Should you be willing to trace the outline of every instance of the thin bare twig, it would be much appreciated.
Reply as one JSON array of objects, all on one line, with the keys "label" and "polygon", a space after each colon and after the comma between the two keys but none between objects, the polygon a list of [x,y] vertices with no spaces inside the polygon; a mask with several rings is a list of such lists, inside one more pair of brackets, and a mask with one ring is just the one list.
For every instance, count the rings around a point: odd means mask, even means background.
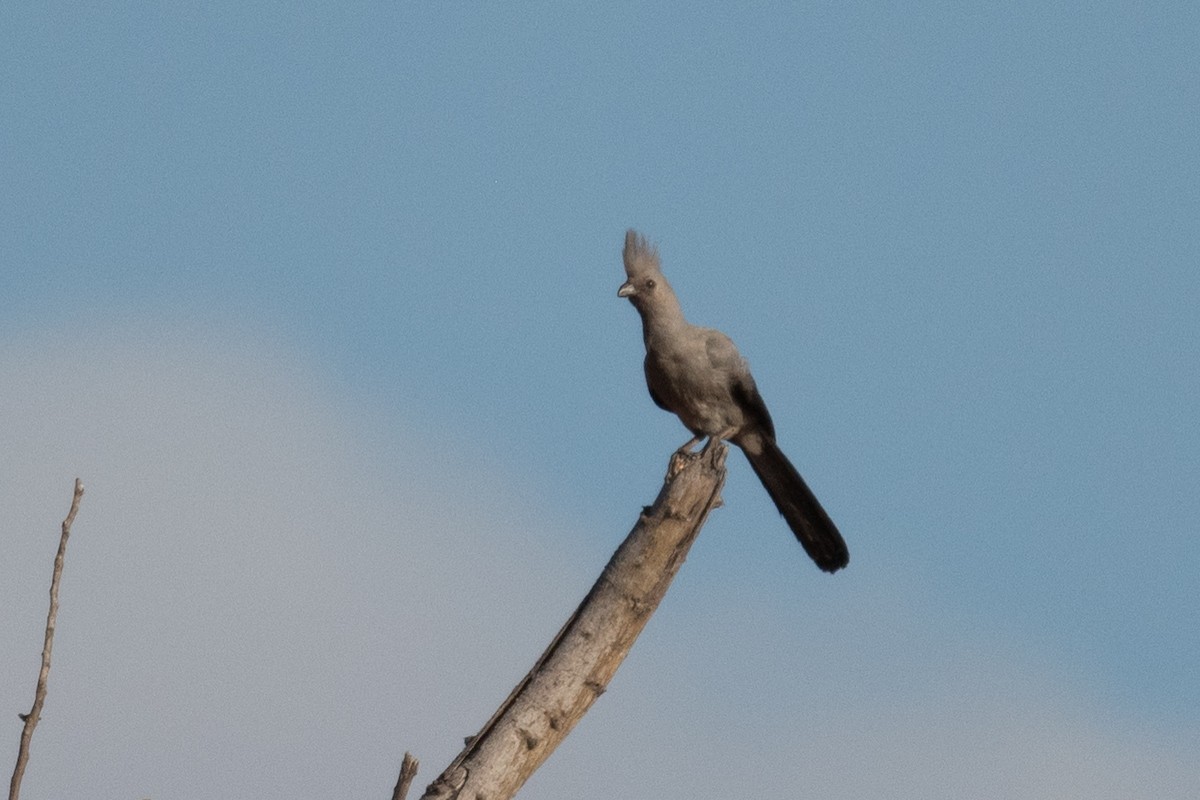
[{"label": "thin bare twig", "polygon": [[405,752],[402,762],[397,783],[394,789],[392,800],[405,800],[411,783],[416,776],[419,765],[419,761],[410,752]]},{"label": "thin bare twig", "polygon": [[84,488],[78,477],[75,482],[73,500],[68,514],[62,524],[60,541],[54,564],[50,593],[50,605],[47,620],[41,666],[35,692],[35,698],[30,713],[19,715],[24,723],[17,760],[10,784],[9,800],[18,800],[21,784],[29,756],[29,748],[33,732],[39,720],[46,694],[54,635],[59,603],[59,588],[66,547],[72,525],[78,511]]}]

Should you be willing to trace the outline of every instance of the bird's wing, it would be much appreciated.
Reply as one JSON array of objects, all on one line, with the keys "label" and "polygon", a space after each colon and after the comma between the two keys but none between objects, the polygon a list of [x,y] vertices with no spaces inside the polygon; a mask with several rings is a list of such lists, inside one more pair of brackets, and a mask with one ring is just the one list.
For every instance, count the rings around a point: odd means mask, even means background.
[{"label": "bird's wing", "polygon": [[730,394],[742,411],[748,422],[757,429],[766,433],[773,439],[775,435],[774,425],[764,401],[758,391],[753,377],[746,362],[727,335],[715,330],[710,330],[706,339],[706,347],[711,367],[728,378]]},{"label": "bird's wing", "polygon": [[735,379],[731,387],[731,395],[751,423],[758,429],[768,434],[771,439],[775,440],[775,432],[774,425],[764,401],[759,393],[752,377],[747,369],[742,375]]},{"label": "bird's wing", "polygon": [[715,372],[722,374],[729,374],[745,369],[744,361],[730,338],[722,332],[712,328],[692,328],[703,336],[705,349],[708,359],[708,367]]}]

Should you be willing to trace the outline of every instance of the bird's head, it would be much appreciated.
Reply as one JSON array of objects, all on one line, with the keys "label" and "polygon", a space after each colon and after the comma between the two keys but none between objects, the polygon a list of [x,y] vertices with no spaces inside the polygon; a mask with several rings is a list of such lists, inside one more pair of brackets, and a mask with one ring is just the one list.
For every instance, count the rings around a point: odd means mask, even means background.
[{"label": "bird's head", "polygon": [[624,266],[627,278],[618,291],[618,297],[628,298],[633,305],[640,309],[653,305],[658,297],[670,294],[670,289],[661,271],[657,249],[635,230],[629,229],[626,234],[623,256]]}]

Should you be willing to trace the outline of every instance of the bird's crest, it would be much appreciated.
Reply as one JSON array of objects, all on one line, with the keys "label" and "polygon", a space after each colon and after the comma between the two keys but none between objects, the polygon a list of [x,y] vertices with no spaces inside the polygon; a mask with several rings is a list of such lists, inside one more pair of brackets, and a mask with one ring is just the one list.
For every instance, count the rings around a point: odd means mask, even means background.
[{"label": "bird's crest", "polygon": [[660,264],[657,249],[652,245],[640,234],[633,229],[629,229],[626,234],[623,256],[625,270],[628,277],[632,279],[643,275],[660,273]]}]

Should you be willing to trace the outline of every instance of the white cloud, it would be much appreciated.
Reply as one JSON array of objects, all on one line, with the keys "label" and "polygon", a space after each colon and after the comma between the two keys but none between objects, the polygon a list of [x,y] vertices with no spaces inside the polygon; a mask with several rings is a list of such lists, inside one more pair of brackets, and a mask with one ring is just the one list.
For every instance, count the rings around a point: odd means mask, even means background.
[{"label": "white cloud", "polygon": [[[74,477],[83,477],[88,489],[69,550],[49,699],[24,785],[28,797],[384,797],[405,748],[422,757],[424,786],[490,714],[590,584],[593,568],[568,555],[564,523],[529,488],[472,459],[465,446],[428,440],[414,420],[339,395],[295,354],[244,331],[150,325],[0,345],[0,464],[0,604],[0,711],[25,710],[32,698],[50,562]],[[1179,798],[1200,796],[1200,771],[1191,763],[1195,732],[1151,731],[1104,713],[1063,675],[1041,674],[1003,647],[943,629],[936,613],[905,611],[907,599],[893,587],[866,587],[815,635],[799,615],[746,595],[715,596],[705,605],[667,602],[605,697],[524,792],[527,797],[601,797]]]},{"label": "white cloud", "polygon": [[0,486],[4,548],[2,706],[15,712],[31,702],[50,565],[74,477],[88,487],[68,553],[49,699],[25,783],[29,796],[350,796],[385,786],[405,747],[448,761],[466,732],[481,722],[523,669],[528,646],[553,632],[570,570],[535,532],[544,527],[483,463],[468,471],[398,421],[334,396],[293,355],[244,333],[168,329],[107,331],[8,346],[0,350],[0,371],[8,381],[0,403],[5,478]]}]

